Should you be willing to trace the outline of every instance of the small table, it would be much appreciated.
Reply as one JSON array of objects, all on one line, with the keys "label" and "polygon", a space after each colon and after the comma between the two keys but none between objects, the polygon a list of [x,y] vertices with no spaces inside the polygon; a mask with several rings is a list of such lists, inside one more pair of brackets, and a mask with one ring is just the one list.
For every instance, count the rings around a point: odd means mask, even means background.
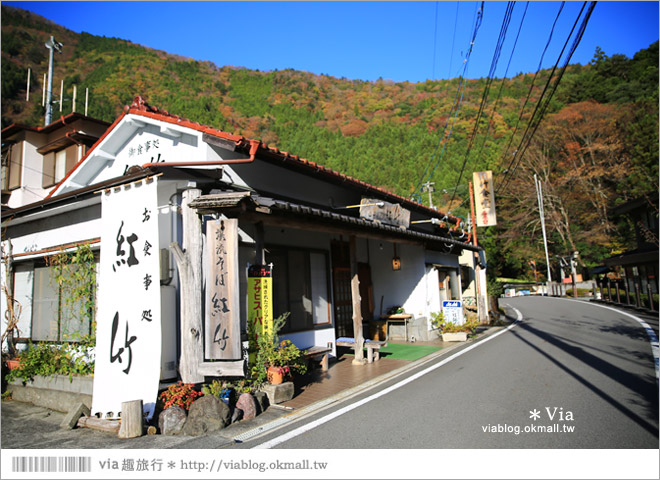
[{"label": "small table", "polygon": [[386,321],[386,339],[389,340],[389,327],[391,323],[399,322],[404,324],[405,337],[405,341],[408,342],[408,332],[407,325],[412,318],[412,314],[394,314],[390,315],[382,316],[381,319]]}]

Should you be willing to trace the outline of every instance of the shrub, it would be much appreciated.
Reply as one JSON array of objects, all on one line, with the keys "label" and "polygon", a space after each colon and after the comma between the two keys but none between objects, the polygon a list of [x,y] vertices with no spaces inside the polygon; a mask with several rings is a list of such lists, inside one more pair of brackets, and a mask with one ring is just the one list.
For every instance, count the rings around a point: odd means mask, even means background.
[{"label": "shrub", "polygon": [[27,349],[19,354],[17,358],[20,362],[18,367],[9,372],[6,380],[11,381],[19,378],[26,382],[38,375],[43,376],[58,375],[68,375],[71,381],[73,376],[93,375],[94,367],[95,348],[80,344],[52,344],[41,342],[37,344],[30,343]]},{"label": "shrub", "polygon": [[194,384],[184,384],[181,380],[177,384],[171,385],[158,396],[163,405],[163,410],[177,405],[187,411],[195,400],[203,395],[202,393],[195,390],[194,388]]}]

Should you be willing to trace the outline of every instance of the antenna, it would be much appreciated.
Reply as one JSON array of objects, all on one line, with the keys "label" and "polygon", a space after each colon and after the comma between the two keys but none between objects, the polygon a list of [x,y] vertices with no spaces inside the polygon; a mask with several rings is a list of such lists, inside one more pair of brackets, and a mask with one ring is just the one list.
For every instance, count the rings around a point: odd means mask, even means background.
[{"label": "antenna", "polygon": [[90,89],[86,88],[85,91],[85,109],[84,113],[86,117],[88,113],[88,90]]},{"label": "antenna", "polygon": [[27,76],[26,99],[26,102],[29,102],[30,86],[31,73],[31,69],[29,66]]},{"label": "antenna", "polygon": [[54,51],[61,53],[63,45],[55,40],[52,35],[49,40],[45,45],[49,50],[48,86],[46,92],[46,102],[45,125],[50,125],[52,118],[52,87],[53,73]]}]

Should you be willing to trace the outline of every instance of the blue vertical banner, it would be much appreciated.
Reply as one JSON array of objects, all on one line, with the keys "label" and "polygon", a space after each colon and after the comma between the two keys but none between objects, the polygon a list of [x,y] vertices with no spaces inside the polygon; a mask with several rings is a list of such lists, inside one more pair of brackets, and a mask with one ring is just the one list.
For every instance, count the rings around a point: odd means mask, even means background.
[{"label": "blue vertical banner", "polygon": [[158,231],[157,178],[150,178],[142,181],[104,191],[102,203],[102,225],[97,320],[97,342],[92,405],[92,414],[100,413],[103,418],[116,418],[121,411],[122,402],[142,400],[146,414],[149,418],[153,415],[157,398],[160,375],[161,345],[159,241]]}]

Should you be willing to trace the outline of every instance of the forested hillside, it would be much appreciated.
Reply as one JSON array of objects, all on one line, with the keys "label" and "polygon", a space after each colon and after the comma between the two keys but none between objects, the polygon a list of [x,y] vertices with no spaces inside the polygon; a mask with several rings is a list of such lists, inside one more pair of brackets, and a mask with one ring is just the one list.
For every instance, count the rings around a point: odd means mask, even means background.
[{"label": "forested hillside", "polygon": [[[72,86],[78,87],[77,111],[83,112],[85,88],[90,89],[88,115],[112,122],[138,93],[151,104],[194,121],[253,138],[410,198],[429,200],[420,192],[421,182],[435,181],[434,206],[466,218],[469,211],[468,186],[472,171],[493,170],[498,206],[498,226],[479,234],[488,251],[491,275],[530,276],[528,261],[534,258],[539,266],[545,265],[533,177],[535,172],[544,186],[551,252],[559,256],[579,249],[585,269],[631,245],[629,225],[614,223],[608,212],[613,206],[640,195],[658,195],[658,42],[630,58],[597,50],[590,65],[569,65],[546,107],[545,114],[524,152],[514,153],[525,133],[550,75],[553,82],[560,76],[558,71],[529,72],[510,79],[428,81],[421,83],[367,82],[291,70],[262,72],[186,59],[117,39],[75,33],[22,10],[2,6],[2,127],[12,123],[43,124],[42,84],[48,61],[44,42],[52,35],[65,46],[55,60],[54,93],[58,95],[62,78],[65,85],[63,113],[70,112]],[[32,69],[30,100],[26,101],[27,67]],[[463,98],[455,120],[452,112],[459,90]],[[484,90],[491,89],[483,105]]]}]

